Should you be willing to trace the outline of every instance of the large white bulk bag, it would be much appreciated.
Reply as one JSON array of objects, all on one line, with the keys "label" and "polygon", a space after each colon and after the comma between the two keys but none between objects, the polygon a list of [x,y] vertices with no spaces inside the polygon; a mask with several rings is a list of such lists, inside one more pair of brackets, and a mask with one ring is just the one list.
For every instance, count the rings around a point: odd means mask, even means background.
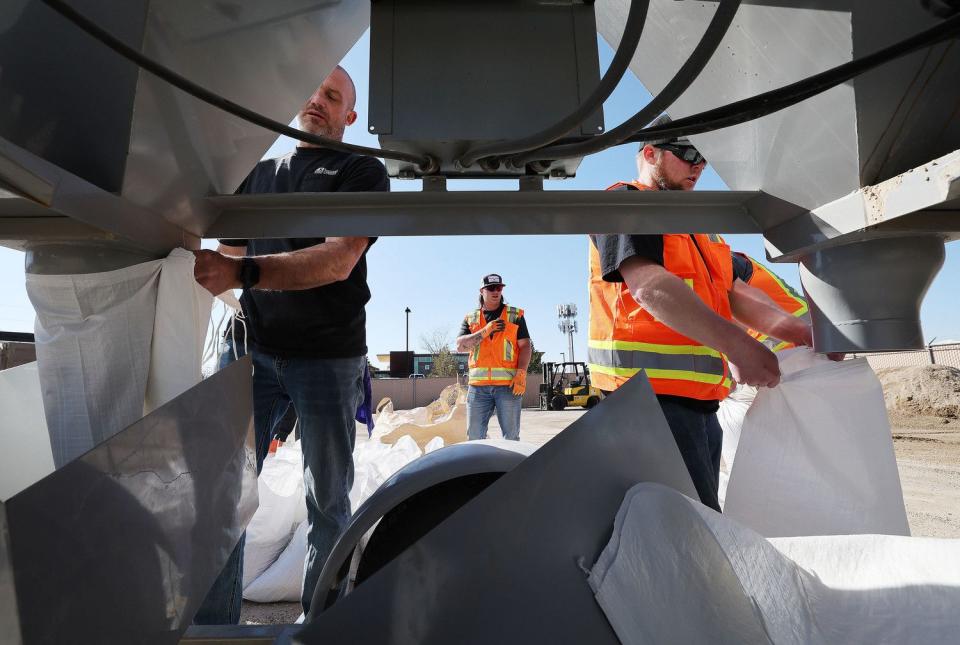
[{"label": "large white bulk bag", "polygon": [[54,462],[58,468],[96,446],[200,381],[200,357],[213,298],[193,279],[194,254],[184,249],[174,249],[167,258],[112,271],[77,275],[26,275],[26,290],[36,312],[35,335],[38,369]]}]

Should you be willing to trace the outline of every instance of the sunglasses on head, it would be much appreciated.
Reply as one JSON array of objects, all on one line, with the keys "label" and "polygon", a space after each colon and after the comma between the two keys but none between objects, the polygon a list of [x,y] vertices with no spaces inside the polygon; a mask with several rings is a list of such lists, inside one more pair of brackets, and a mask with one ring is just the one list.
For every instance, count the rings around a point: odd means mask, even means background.
[{"label": "sunglasses on head", "polygon": [[655,144],[654,147],[669,151],[678,158],[693,165],[699,164],[705,161],[704,157],[694,146],[683,146],[671,144]]},{"label": "sunglasses on head", "polygon": [[494,292],[498,292],[502,290],[503,289],[503,285],[493,285],[491,286],[487,286],[483,289]]}]

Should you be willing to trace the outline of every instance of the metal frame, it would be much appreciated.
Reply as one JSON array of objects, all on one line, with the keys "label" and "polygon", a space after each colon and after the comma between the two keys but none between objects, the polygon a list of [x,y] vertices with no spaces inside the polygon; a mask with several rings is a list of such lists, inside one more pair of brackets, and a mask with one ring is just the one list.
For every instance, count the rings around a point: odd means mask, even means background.
[{"label": "metal frame", "polygon": [[681,192],[635,191],[557,191],[485,191],[366,193],[302,193],[220,196],[207,200],[222,213],[205,235],[218,238],[251,238],[276,236],[311,237],[326,235],[377,236],[402,235],[486,235],[686,232],[761,233],[764,222],[782,222],[803,212],[800,208],[759,191],[701,191]]},{"label": "metal frame", "polygon": [[[662,411],[646,378],[638,375],[520,463],[309,624],[293,638],[298,643],[379,643],[385,645],[447,643],[589,643],[596,645],[619,643],[589,588],[584,571],[592,565],[610,537],[613,520],[627,490],[642,480],[661,483],[696,499],[696,493]],[[495,618],[464,598],[496,598],[497,609]],[[714,593],[742,594],[742,590],[724,587]]]},{"label": "metal frame", "polygon": [[256,469],[251,398],[235,395],[251,389],[251,359],[242,358],[79,457],[0,504],[0,599],[16,595],[16,604],[0,602],[0,623],[7,643],[11,633],[9,606],[15,606],[23,643],[72,642],[97,643],[174,642],[188,626],[256,508]]}]

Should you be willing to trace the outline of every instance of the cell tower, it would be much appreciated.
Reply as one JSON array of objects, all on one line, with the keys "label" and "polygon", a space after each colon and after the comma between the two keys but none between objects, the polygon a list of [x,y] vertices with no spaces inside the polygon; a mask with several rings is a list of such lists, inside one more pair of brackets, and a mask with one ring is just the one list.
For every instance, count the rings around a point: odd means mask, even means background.
[{"label": "cell tower", "polygon": [[569,362],[575,362],[574,353],[573,335],[577,330],[577,324],[576,320],[577,312],[576,304],[568,304],[558,305],[557,309],[559,318],[558,327],[561,332],[567,334],[568,340],[568,350]]}]

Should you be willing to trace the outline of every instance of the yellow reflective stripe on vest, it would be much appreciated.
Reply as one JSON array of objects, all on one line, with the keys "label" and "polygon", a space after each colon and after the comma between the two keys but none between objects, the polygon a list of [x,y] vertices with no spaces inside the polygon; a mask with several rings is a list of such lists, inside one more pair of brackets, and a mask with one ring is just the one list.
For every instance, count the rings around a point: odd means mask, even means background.
[{"label": "yellow reflective stripe on vest", "polygon": [[719,384],[728,388],[732,386],[732,381],[728,378],[721,375],[700,373],[692,371],[649,368],[621,368],[589,363],[589,371],[627,379],[644,370],[650,379],[665,379],[689,381],[714,385]]},{"label": "yellow reflective stripe on vest", "polygon": [[[665,376],[662,378],[683,378],[697,382],[712,383],[719,383],[724,375],[724,360],[719,357],[695,355],[660,354],[645,352],[630,352],[619,350],[600,350],[589,347],[588,357],[589,363],[608,367],[602,373],[612,373],[608,370],[625,370],[635,372],[645,368],[652,379],[653,372],[659,372],[686,376]],[[615,371],[614,375],[624,375]]]},{"label": "yellow reflective stripe on vest", "polygon": [[590,369],[606,375],[629,378],[642,369],[646,371],[649,378],[682,380],[716,385],[727,381],[724,356],[716,350],[702,345],[677,345],[615,340],[592,340],[588,341],[588,358]]},{"label": "yellow reflective stripe on vest", "polygon": [[512,381],[516,374],[516,369],[492,368],[484,368],[471,368],[469,371],[469,377],[470,381],[478,380],[487,381]]},{"label": "yellow reflective stripe on vest", "polygon": [[784,350],[782,349],[797,347],[794,343],[786,341],[778,343],[771,347],[768,345],[772,352],[778,352]]},{"label": "yellow reflective stripe on vest", "polygon": [[785,294],[798,303],[799,308],[790,314],[796,317],[801,317],[810,310],[805,299],[798,294],[777,275],[773,272],[756,263],[755,267],[759,266],[769,277],[773,279],[783,292]]},{"label": "yellow reflective stripe on vest", "polygon": [[503,345],[504,350],[503,355],[505,362],[512,362],[514,359],[513,343],[508,340],[504,338]]},{"label": "yellow reflective stripe on vest", "polygon": [[635,351],[664,354],[701,355],[705,356],[722,357],[721,353],[711,348],[701,345],[683,345],[663,344],[634,341],[612,340],[603,340],[589,339],[588,344],[589,348],[604,350],[618,350]]}]

